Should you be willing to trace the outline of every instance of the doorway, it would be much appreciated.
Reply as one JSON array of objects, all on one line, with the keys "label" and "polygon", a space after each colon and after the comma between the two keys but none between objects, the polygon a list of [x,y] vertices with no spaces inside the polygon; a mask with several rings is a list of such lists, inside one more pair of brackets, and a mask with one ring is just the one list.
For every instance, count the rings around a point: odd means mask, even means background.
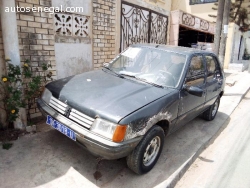
[{"label": "doorway", "polygon": [[212,34],[200,31],[191,29],[183,26],[180,26],[179,29],[179,35],[178,46],[189,47],[194,47],[198,42],[205,43],[213,43],[214,41],[214,35]]}]

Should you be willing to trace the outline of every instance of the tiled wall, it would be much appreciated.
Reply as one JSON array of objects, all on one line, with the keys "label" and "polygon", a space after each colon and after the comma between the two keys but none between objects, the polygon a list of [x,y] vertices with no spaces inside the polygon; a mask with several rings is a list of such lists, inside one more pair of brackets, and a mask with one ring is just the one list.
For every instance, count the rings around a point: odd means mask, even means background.
[{"label": "tiled wall", "polygon": [[[53,66],[51,70],[54,78],[56,77],[55,58],[55,53],[54,46],[55,40],[54,35],[52,14],[47,13],[43,12],[35,12],[29,11],[31,12],[17,12],[17,23],[19,39],[19,44],[21,60],[23,63],[27,59],[31,60],[31,65],[34,70],[37,68],[41,71],[41,65],[44,63],[48,63]],[[16,0],[16,5],[20,7],[42,7],[42,8],[51,6],[51,0]],[[41,114],[35,104],[30,111],[32,118],[42,115]]]},{"label": "tiled wall", "polygon": [[115,35],[118,35],[115,31],[116,7],[116,0],[93,0],[93,58],[94,68],[96,69],[100,68],[103,64],[108,62],[114,58],[115,54]]}]

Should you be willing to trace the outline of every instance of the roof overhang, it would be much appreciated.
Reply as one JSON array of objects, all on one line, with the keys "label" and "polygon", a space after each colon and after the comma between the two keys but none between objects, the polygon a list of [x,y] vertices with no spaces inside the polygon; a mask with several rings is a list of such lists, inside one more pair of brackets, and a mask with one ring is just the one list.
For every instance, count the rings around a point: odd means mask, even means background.
[{"label": "roof overhang", "polygon": [[215,33],[215,23],[207,21],[208,20],[203,19],[193,15],[180,10],[175,10],[177,11],[171,11],[172,22],[176,22],[173,24],[178,24],[184,27],[188,28],[202,32],[212,34],[214,35]]}]

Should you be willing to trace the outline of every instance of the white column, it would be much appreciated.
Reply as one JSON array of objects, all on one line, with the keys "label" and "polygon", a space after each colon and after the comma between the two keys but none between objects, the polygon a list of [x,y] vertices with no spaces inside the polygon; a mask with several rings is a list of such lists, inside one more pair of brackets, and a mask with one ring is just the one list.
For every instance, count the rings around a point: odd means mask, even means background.
[{"label": "white column", "polygon": [[[5,55],[5,59],[10,59],[12,64],[14,65],[18,65],[21,67],[20,57],[19,48],[18,34],[17,27],[17,22],[16,13],[10,11],[12,7],[12,11],[15,6],[16,8],[15,0],[1,0],[0,9],[2,31],[3,43],[4,51]],[[15,128],[18,129],[24,129],[27,124],[26,111],[24,108],[20,108],[22,109],[19,109],[19,114],[20,118],[17,119],[14,123]],[[9,11],[6,10],[9,9]]]},{"label": "white column", "polygon": [[1,6],[0,4],[1,10],[1,18],[2,32],[4,48],[5,55],[5,59],[11,59],[11,63],[15,65],[19,65],[20,67],[20,57],[19,48],[18,33],[17,28],[16,13],[14,12],[8,11],[10,12],[6,12],[6,8],[10,8],[8,9],[11,10],[11,7],[16,7],[15,2],[15,0],[1,0]]}]

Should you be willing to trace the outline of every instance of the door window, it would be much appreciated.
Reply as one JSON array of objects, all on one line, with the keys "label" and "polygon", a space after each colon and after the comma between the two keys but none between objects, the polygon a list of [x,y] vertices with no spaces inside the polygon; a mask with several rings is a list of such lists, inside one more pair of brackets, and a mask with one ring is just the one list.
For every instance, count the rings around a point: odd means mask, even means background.
[{"label": "door window", "polygon": [[204,84],[205,78],[205,68],[203,63],[203,59],[202,56],[196,56],[192,58],[191,61],[188,73],[186,79],[186,85],[189,86],[199,86],[203,84]]},{"label": "door window", "polygon": [[217,62],[214,58],[213,56],[205,56],[207,71],[207,80],[209,81],[213,79],[221,76],[220,70]]}]

